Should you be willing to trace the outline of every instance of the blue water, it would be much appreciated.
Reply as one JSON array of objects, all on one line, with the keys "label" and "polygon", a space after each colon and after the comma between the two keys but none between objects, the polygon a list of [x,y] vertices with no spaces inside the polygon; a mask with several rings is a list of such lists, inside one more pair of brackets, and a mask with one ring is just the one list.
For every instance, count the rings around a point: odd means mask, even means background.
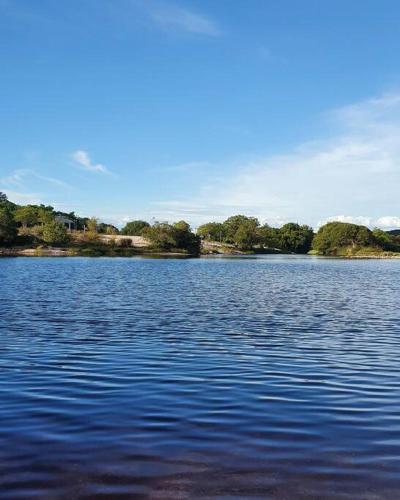
[{"label": "blue water", "polygon": [[268,256],[253,258],[154,259],[84,258],[1,258],[0,263],[0,498],[155,498],[159,499],[214,498],[301,498],[392,499],[400,497],[400,261],[357,261],[299,257]]}]

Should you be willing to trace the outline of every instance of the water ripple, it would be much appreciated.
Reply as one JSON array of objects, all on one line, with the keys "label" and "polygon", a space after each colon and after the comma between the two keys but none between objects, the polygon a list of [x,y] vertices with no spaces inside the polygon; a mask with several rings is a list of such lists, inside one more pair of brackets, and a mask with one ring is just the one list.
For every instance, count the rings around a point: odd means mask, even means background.
[{"label": "water ripple", "polygon": [[400,381],[399,262],[390,261],[363,261],[274,256],[257,258],[177,260],[129,259],[58,259],[0,258],[0,498],[140,498],[159,499],[216,498],[304,498],[367,499],[396,498],[400,489]]}]

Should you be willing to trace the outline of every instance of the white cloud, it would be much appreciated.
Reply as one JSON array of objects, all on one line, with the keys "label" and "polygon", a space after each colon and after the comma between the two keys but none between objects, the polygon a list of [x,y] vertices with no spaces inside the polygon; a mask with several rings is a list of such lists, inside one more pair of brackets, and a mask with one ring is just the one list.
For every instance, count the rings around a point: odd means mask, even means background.
[{"label": "white cloud", "polygon": [[393,229],[400,228],[400,217],[396,216],[384,216],[379,218],[376,222],[376,226],[381,228],[384,229]]},{"label": "white cloud", "polygon": [[221,35],[221,31],[212,20],[202,14],[196,13],[187,9],[172,5],[163,4],[162,6],[159,6],[150,10],[151,17],[161,26],[168,29],[183,31],[200,35],[212,36],[213,37]]},{"label": "white cloud", "polygon": [[89,153],[83,150],[76,150],[72,155],[72,159],[82,168],[86,170],[94,173],[98,173],[109,174],[110,172],[107,167],[99,163],[93,163],[90,158]]},{"label": "white cloud", "polygon": [[35,171],[30,169],[17,169],[8,176],[0,178],[0,184],[7,186],[16,186],[22,189],[29,178],[35,178],[41,181],[65,188],[71,188],[68,184],[58,179],[51,177],[42,175]]},{"label": "white cloud", "polygon": [[399,213],[398,192],[400,181],[400,94],[392,94],[336,110],[329,114],[336,127],[336,133],[329,139],[304,143],[288,154],[263,157],[228,168],[235,173],[213,178],[208,176],[207,183],[200,188],[197,195],[188,200],[164,201],[164,208],[178,216],[193,211],[192,219],[201,222],[209,218],[208,214],[214,214],[213,219],[236,213],[248,213],[268,222],[293,220],[317,226],[318,222],[339,217],[334,214],[347,214],[340,216],[345,220],[352,220],[371,225],[386,223],[383,213]]}]

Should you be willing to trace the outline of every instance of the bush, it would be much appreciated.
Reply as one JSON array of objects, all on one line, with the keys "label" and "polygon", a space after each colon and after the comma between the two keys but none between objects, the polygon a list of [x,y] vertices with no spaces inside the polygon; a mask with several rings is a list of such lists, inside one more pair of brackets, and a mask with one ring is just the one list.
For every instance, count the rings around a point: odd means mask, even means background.
[{"label": "bush", "polygon": [[12,215],[11,211],[6,208],[0,208],[0,244],[10,244],[14,242],[17,236],[17,230],[16,223]]},{"label": "bush", "polygon": [[361,247],[376,247],[377,244],[372,232],[367,227],[358,225],[340,222],[330,222],[320,228],[313,240],[312,244],[312,248],[323,255],[334,255],[343,254],[344,249],[349,249],[344,253],[355,252]]},{"label": "bush", "polygon": [[198,254],[200,250],[200,237],[196,235],[190,230],[190,226],[184,221],[180,221],[172,225],[165,223],[157,223],[152,226],[144,228],[142,235],[150,241],[155,248],[164,250],[177,249],[185,250],[193,254]]},{"label": "bush", "polygon": [[63,244],[67,242],[69,238],[68,239],[68,234],[66,229],[64,225],[57,222],[53,221],[48,223],[43,226],[43,232],[42,237],[44,242],[51,245],[54,244]]},{"label": "bush", "polygon": [[143,232],[144,229],[150,227],[150,225],[148,222],[140,220],[133,220],[135,221],[128,222],[121,231],[121,234],[125,235],[136,236],[141,236]]}]

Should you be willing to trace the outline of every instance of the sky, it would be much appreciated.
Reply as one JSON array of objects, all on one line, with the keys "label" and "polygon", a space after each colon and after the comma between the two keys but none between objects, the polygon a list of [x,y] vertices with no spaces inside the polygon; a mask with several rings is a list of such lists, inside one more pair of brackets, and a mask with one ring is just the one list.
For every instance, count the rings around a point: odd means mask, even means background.
[{"label": "sky", "polygon": [[0,0],[0,188],[13,202],[50,204],[59,210],[95,217],[120,226],[132,219],[170,221],[185,219],[195,227],[206,221],[219,221],[237,213],[258,217],[262,223],[279,226],[290,220],[316,227],[330,220],[341,220],[389,229],[400,227],[400,3],[396,0],[337,0],[328,3],[315,0],[75,0]]}]

